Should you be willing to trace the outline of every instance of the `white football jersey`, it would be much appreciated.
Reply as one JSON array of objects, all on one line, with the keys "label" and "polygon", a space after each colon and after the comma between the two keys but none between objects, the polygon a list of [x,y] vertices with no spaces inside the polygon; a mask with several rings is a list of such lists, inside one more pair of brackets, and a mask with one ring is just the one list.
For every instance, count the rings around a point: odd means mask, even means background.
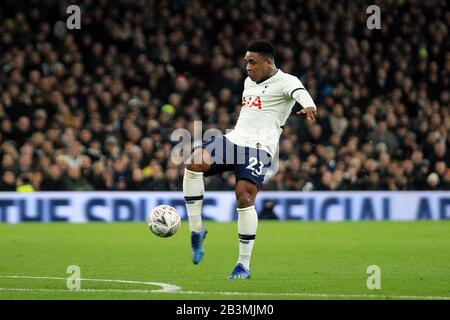
[{"label": "white football jersey", "polygon": [[244,83],[244,89],[242,97],[242,105],[238,119],[234,129],[224,136],[232,142],[239,146],[255,148],[259,148],[267,152],[273,157],[276,151],[280,136],[286,121],[289,116],[296,101],[292,97],[293,92],[306,89],[297,77],[284,72],[282,70],[278,70],[275,75],[258,84],[247,77]]}]

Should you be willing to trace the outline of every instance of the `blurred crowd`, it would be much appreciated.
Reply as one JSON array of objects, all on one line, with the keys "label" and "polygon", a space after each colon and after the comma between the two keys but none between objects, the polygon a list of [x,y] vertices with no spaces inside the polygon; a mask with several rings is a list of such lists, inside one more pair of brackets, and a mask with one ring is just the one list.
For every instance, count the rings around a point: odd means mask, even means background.
[{"label": "blurred crowd", "polygon": [[[276,45],[276,66],[299,77],[318,105],[318,118],[315,124],[291,116],[280,139],[278,171],[266,179],[265,190],[450,190],[450,56],[449,39],[450,13],[446,8],[446,1],[330,1],[181,0],[167,1],[87,0],[74,2],[46,0],[21,2],[4,0],[0,10],[0,191],[14,191],[19,186],[29,185],[32,190],[52,191],[69,190],[182,190],[183,167],[171,159],[173,129],[185,128],[193,132],[193,120],[203,120],[203,128],[232,129],[239,114],[245,71],[243,56],[248,43],[257,39],[268,39]],[[205,178],[206,190],[233,190],[236,177],[231,173]],[[381,31],[366,28],[367,6],[374,3],[381,7]],[[67,7],[75,3],[81,7],[81,30],[66,29]]]}]

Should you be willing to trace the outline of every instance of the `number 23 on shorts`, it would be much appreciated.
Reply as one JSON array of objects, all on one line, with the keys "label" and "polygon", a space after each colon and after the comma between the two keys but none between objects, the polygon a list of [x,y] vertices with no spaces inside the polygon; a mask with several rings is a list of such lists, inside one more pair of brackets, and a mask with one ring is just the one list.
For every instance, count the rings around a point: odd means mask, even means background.
[{"label": "number 23 on shorts", "polygon": [[[257,177],[261,175],[263,167],[264,167],[264,163],[261,161],[258,162],[258,160],[256,157],[252,157],[248,159],[250,163],[246,168],[251,170],[252,171],[252,175]],[[259,165],[256,169],[255,165],[256,166]]]}]

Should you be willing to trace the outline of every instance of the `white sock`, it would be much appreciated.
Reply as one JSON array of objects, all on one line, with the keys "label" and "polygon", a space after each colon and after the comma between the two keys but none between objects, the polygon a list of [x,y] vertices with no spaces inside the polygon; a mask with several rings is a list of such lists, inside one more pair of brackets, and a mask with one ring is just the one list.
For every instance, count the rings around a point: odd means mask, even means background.
[{"label": "white sock", "polygon": [[190,231],[200,232],[202,228],[202,219],[201,215],[204,191],[203,172],[196,172],[185,169],[183,180],[183,191],[186,203],[186,207],[189,224]]},{"label": "white sock", "polygon": [[258,221],[257,213],[254,205],[246,208],[238,208],[238,222],[239,244],[239,254],[238,263],[242,263],[246,269],[250,269],[250,262],[251,256],[256,234]]}]

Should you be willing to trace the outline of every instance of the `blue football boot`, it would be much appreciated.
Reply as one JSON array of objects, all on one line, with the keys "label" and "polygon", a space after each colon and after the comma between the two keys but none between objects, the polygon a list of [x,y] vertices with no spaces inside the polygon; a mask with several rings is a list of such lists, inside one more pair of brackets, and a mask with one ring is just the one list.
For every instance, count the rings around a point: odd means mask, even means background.
[{"label": "blue football boot", "polygon": [[201,263],[200,262],[204,254],[203,243],[207,233],[207,229],[203,226],[201,231],[200,232],[196,232],[192,231],[191,234],[192,257],[192,262],[195,264]]},{"label": "blue football boot", "polygon": [[228,275],[228,279],[249,279],[251,276],[250,270],[246,269],[241,263],[238,263],[232,272],[232,273],[229,277]]}]

